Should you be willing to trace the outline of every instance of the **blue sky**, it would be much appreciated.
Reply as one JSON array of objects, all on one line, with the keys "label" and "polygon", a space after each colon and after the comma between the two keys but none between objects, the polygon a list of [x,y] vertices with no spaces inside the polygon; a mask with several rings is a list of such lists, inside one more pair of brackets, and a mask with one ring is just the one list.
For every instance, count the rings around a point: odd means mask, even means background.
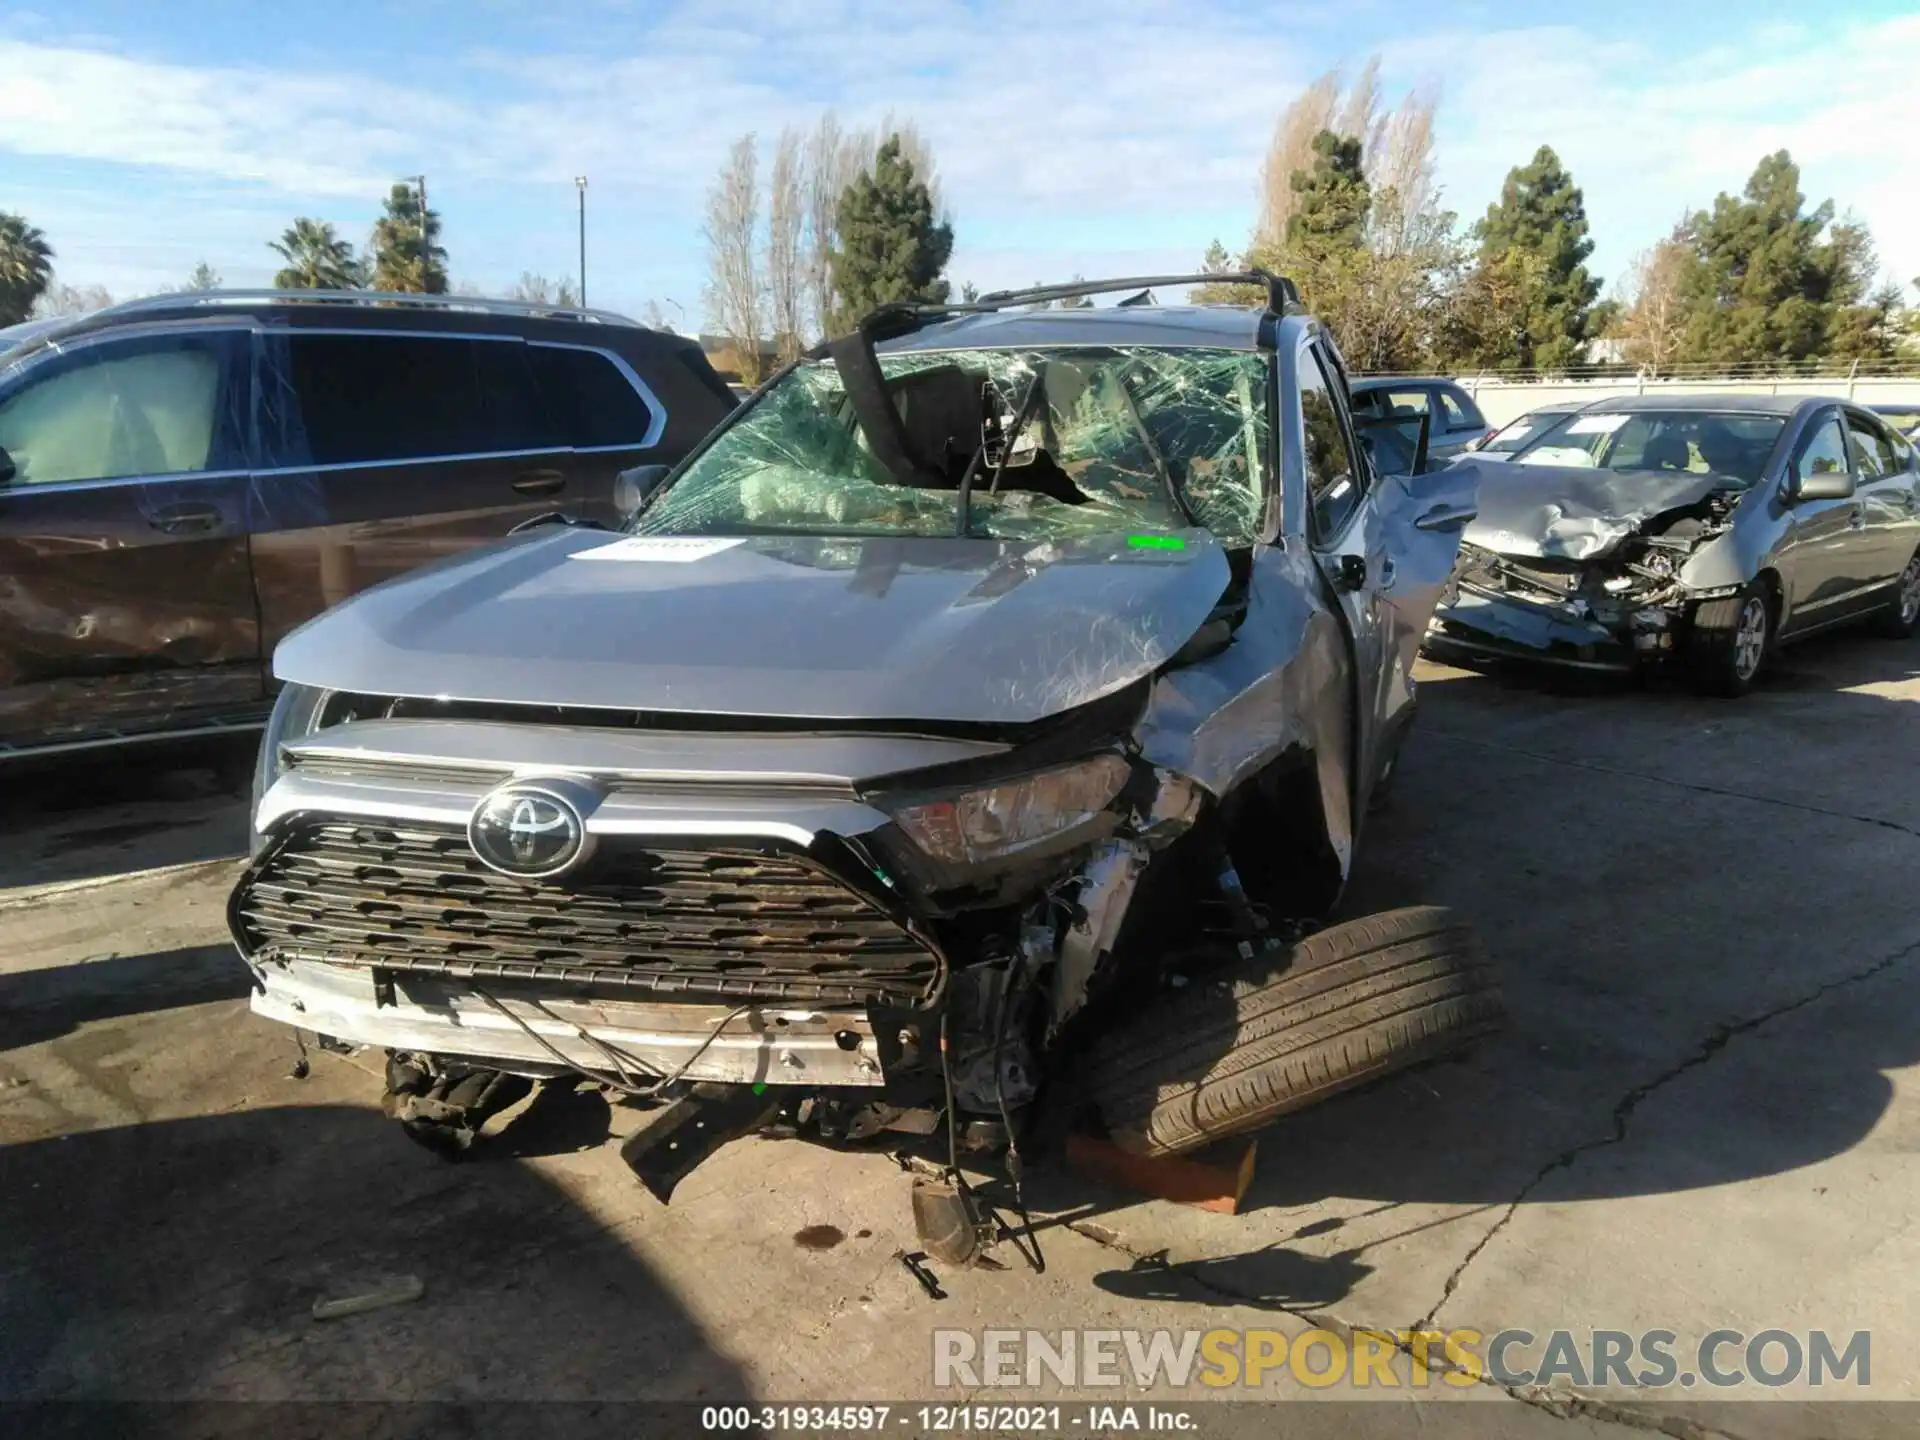
[{"label": "blue sky", "polygon": [[1494,198],[1505,170],[1549,142],[1584,186],[1597,243],[1593,266],[1610,283],[1684,212],[1742,184],[1759,156],[1784,145],[1803,163],[1803,189],[1867,220],[1896,279],[1920,276],[1920,179],[1911,156],[1920,128],[1920,19],[1911,4],[1659,3],[1252,3],[1248,0],[595,0],[336,0],[314,7],[241,0],[11,0],[0,12],[0,210],[20,210],[49,235],[61,280],[131,294],[178,282],[203,257],[232,284],[266,284],[276,261],[264,244],[298,214],[318,215],[363,241],[390,180],[425,170],[458,281],[502,291],[525,269],[561,277],[575,267],[575,174],[589,175],[589,299],[634,312],[657,300],[683,329],[701,321],[701,198],[731,138],[751,129],[765,141],[831,107],[846,126],[909,115],[932,143],[958,238],[951,274],[989,288],[1039,279],[1191,266],[1214,235],[1237,247],[1251,226],[1260,158],[1279,111],[1316,73],[1381,53],[1389,100],[1415,85],[1440,86],[1439,175],[1447,205],[1472,219]]}]

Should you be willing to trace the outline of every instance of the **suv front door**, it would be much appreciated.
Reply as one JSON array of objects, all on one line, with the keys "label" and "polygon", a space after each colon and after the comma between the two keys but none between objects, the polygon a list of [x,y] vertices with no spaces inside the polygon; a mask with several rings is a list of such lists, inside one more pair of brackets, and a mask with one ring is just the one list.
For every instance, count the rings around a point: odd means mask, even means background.
[{"label": "suv front door", "polygon": [[558,436],[528,369],[525,345],[518,336],[294,327],[259,334],[264,466],[257,479],[254,560],[266,654],[294,627],[368,586],[503,536],[519,521],[569,504],[571,455]]},{"label": "suv front door", "polygon": [[125,331],[38,354],[0,382],[0,443],[12,467],[0,490],[0,751],[247,720],[262,699],[257,622],[249,573],[247,527],[248,331],[239,327],[199,326],[190,329]]}]

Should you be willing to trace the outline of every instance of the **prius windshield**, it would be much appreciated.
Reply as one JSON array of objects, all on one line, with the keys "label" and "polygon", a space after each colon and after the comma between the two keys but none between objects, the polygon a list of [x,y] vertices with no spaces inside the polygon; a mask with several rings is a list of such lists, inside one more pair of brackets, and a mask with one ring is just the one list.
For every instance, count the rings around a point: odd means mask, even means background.
[{"label": "prius windshield", "polygon": [[1713,473],[1750,485],[1758,482],[1786,424],[1785,416],[1674,410],[1571,414],[1538,433],[1513,457],[1516,463],[1626,470],[1663,470]]},{"label": "prius windshield", "polygon": [[[1269,425],[1264,355],[1249,351],[1084,347],[907,353],[880,356],[885,392],[914,465],[885,464],[831,360],[805,363],[793,370],[720,435],[634,520],[632,533],[654,535],[841,534],[1050,539],[1113,532],[1166,533],[1199,524],[1230,545],[1249,545],[1261,529]],[[963,488],[970,497],[964,526],[959,507]]]}]

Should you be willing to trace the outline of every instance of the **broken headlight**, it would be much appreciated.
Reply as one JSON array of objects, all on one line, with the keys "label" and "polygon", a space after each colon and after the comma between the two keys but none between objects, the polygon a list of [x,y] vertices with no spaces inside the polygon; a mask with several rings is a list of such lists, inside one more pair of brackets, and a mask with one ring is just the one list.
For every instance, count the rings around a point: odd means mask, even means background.
[{"label": "broken headlight", "polygon": [[1108,752],[1080,762],[993,785],[926,798],[888,807],[903,832],[932,859],[951,865],[973,865],[1014,856],[1094,826],[1126,784],[1131,771],[1125,758]]},{"label": "broken headlight", "polygon": [[[249,815],[250,826],[256,826],[261,801],[267,791],[286,769],[282,746],[287,742],[301,738],[320,727],[323,709],[331,692],[288,682],[280,691],[264,731],[256,760]],[[256,827],[252,832],[250,852],[257,856],[266,841]]]}]

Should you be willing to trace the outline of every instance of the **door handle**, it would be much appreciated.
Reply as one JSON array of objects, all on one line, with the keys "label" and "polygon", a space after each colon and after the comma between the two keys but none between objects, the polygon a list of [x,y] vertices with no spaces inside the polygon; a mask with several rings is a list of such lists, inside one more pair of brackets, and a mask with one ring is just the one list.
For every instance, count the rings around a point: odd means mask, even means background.
[{"label": "door handle", "polygon": [[522,495],[533,496],[551,496],[563,490],[566,485],[566,478],[561,472],[553,470],[536,470],[523,473],[515,477],[511,483],[514,490]]},{"label": "door handle", "polygon": [[150,526],[166,534],[175,535],[202,533],[220,528],[223,518],[221,512],[213,506],[197,504],[181,504],[162,509],[149,517]]},{"label": "door handle", "polygon": [[1423,531],[1434,532],[1462,528],[1477,518],[1477,508],[1469,506],[1454,506],[1442,504],[1429,509],[1414,520],[1414,527]]},{"label": "door handle", "polygon": [[1851,529],[1864,529],[1866,522],[1863,504],[1855,503],[1850,510],[1849,525]]},{"label": "door handle", "polygon": [[1391,588],[1394,583],[1397,572],[1395,563],[1390,556],[1383,556],[1380,565],[1380,589]]}]

